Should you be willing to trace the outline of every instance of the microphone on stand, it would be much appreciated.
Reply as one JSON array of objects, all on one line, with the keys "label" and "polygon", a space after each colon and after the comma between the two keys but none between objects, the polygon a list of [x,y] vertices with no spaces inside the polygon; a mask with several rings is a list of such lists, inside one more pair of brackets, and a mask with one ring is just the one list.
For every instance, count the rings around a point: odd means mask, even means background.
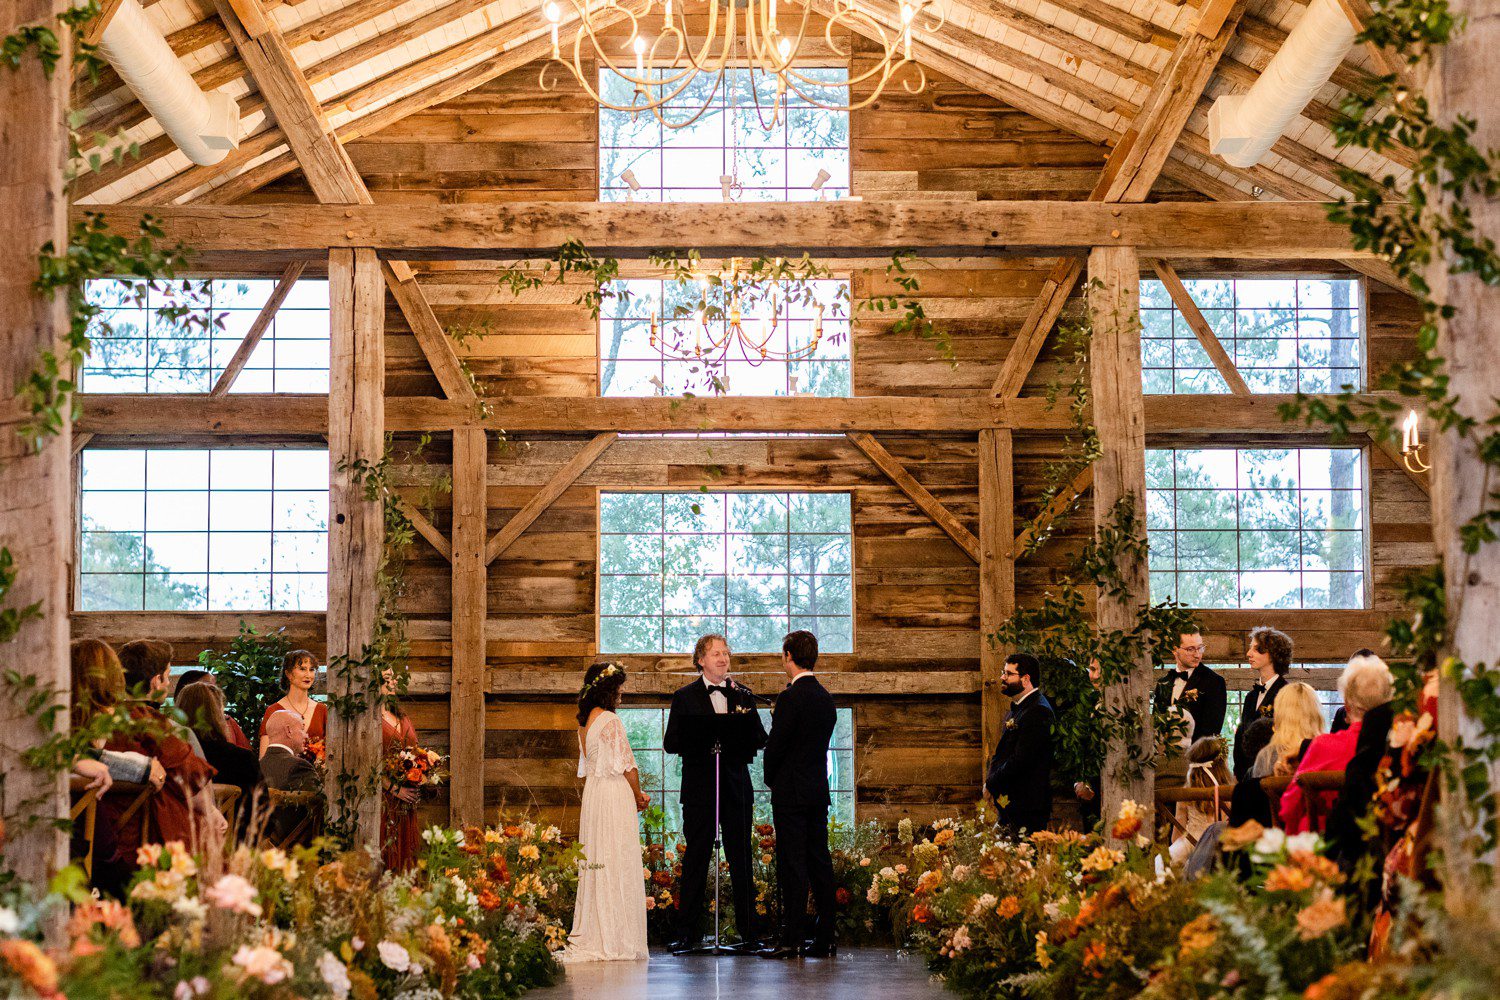
[{"label": "microphone on stand", "polygon": [[773,696],[764,696],[758,694],[746,686],[736,681],[732,678],[728,678],[725,682],[735,690],[742,692],[750,696],[751,698],[761,702],[771,703],[775,700]]}]

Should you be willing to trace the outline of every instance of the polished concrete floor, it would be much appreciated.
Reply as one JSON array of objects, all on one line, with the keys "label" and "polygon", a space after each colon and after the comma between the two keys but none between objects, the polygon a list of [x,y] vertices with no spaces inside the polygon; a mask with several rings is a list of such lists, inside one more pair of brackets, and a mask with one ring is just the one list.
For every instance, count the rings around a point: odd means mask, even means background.
[{"label": "polished concrete floor", "polygon": [[568,966],[559,985],[527,993],[527,1000],[705,1000],[732,998],[736,1000],[883,1000],[919,1000],[954,996],[930,979],[921,959],[885,949],[842,949],[835,958],[774,961],[751,957],[674,956],[655,950],[649,963],[610,962]]}]

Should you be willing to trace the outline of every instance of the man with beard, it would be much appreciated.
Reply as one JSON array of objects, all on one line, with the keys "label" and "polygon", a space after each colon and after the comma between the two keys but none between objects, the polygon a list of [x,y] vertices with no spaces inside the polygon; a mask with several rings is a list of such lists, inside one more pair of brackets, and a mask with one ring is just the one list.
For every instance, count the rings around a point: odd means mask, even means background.
[{"label": "man with beard", "polygon": [[1002,675],[1002,690],[1011,700],[1011,707],[1004,722],[1001,736],[987,771],[983,790],[999,803],[1000,822],[1017,831],[1035,831],[1045,829],[1051,815],[1052,800],[1051,783],[1053,708],[1039,689],[1040,663],[1034,656],[1017,652],[1006,659]]}]

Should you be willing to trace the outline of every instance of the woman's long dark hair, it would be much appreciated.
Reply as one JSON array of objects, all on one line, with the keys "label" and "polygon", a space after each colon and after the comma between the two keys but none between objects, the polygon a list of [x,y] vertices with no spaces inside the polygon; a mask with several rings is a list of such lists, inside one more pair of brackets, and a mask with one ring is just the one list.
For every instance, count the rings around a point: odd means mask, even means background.
[{"label": "woman's long dark hair", "polygon": [[621,691],[626,679],[625,667],[616,663],[595,663],[587,669],[578,700],[578,720],[580,727],[586,726],[592,710],[596,707],[612,712],[620,703]]}]

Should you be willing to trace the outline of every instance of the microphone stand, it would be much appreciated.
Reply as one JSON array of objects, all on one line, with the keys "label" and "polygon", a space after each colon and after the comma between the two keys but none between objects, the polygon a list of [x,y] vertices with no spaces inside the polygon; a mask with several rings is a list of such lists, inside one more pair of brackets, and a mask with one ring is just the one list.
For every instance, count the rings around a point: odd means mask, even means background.
[{"label": "microphone stand", "polygon": [[715,740],[712,750],[714,761],[714,838],[712,860],[714,867],[714,936],[712,945],[702,945],[673,954],[686,955],[712,955],[716,956],[738,954],[736,948],[721,944],[721,927],[722,913],[720,884],[722,875],[723,861],[720,807],[722,746],[720,740]]}]

